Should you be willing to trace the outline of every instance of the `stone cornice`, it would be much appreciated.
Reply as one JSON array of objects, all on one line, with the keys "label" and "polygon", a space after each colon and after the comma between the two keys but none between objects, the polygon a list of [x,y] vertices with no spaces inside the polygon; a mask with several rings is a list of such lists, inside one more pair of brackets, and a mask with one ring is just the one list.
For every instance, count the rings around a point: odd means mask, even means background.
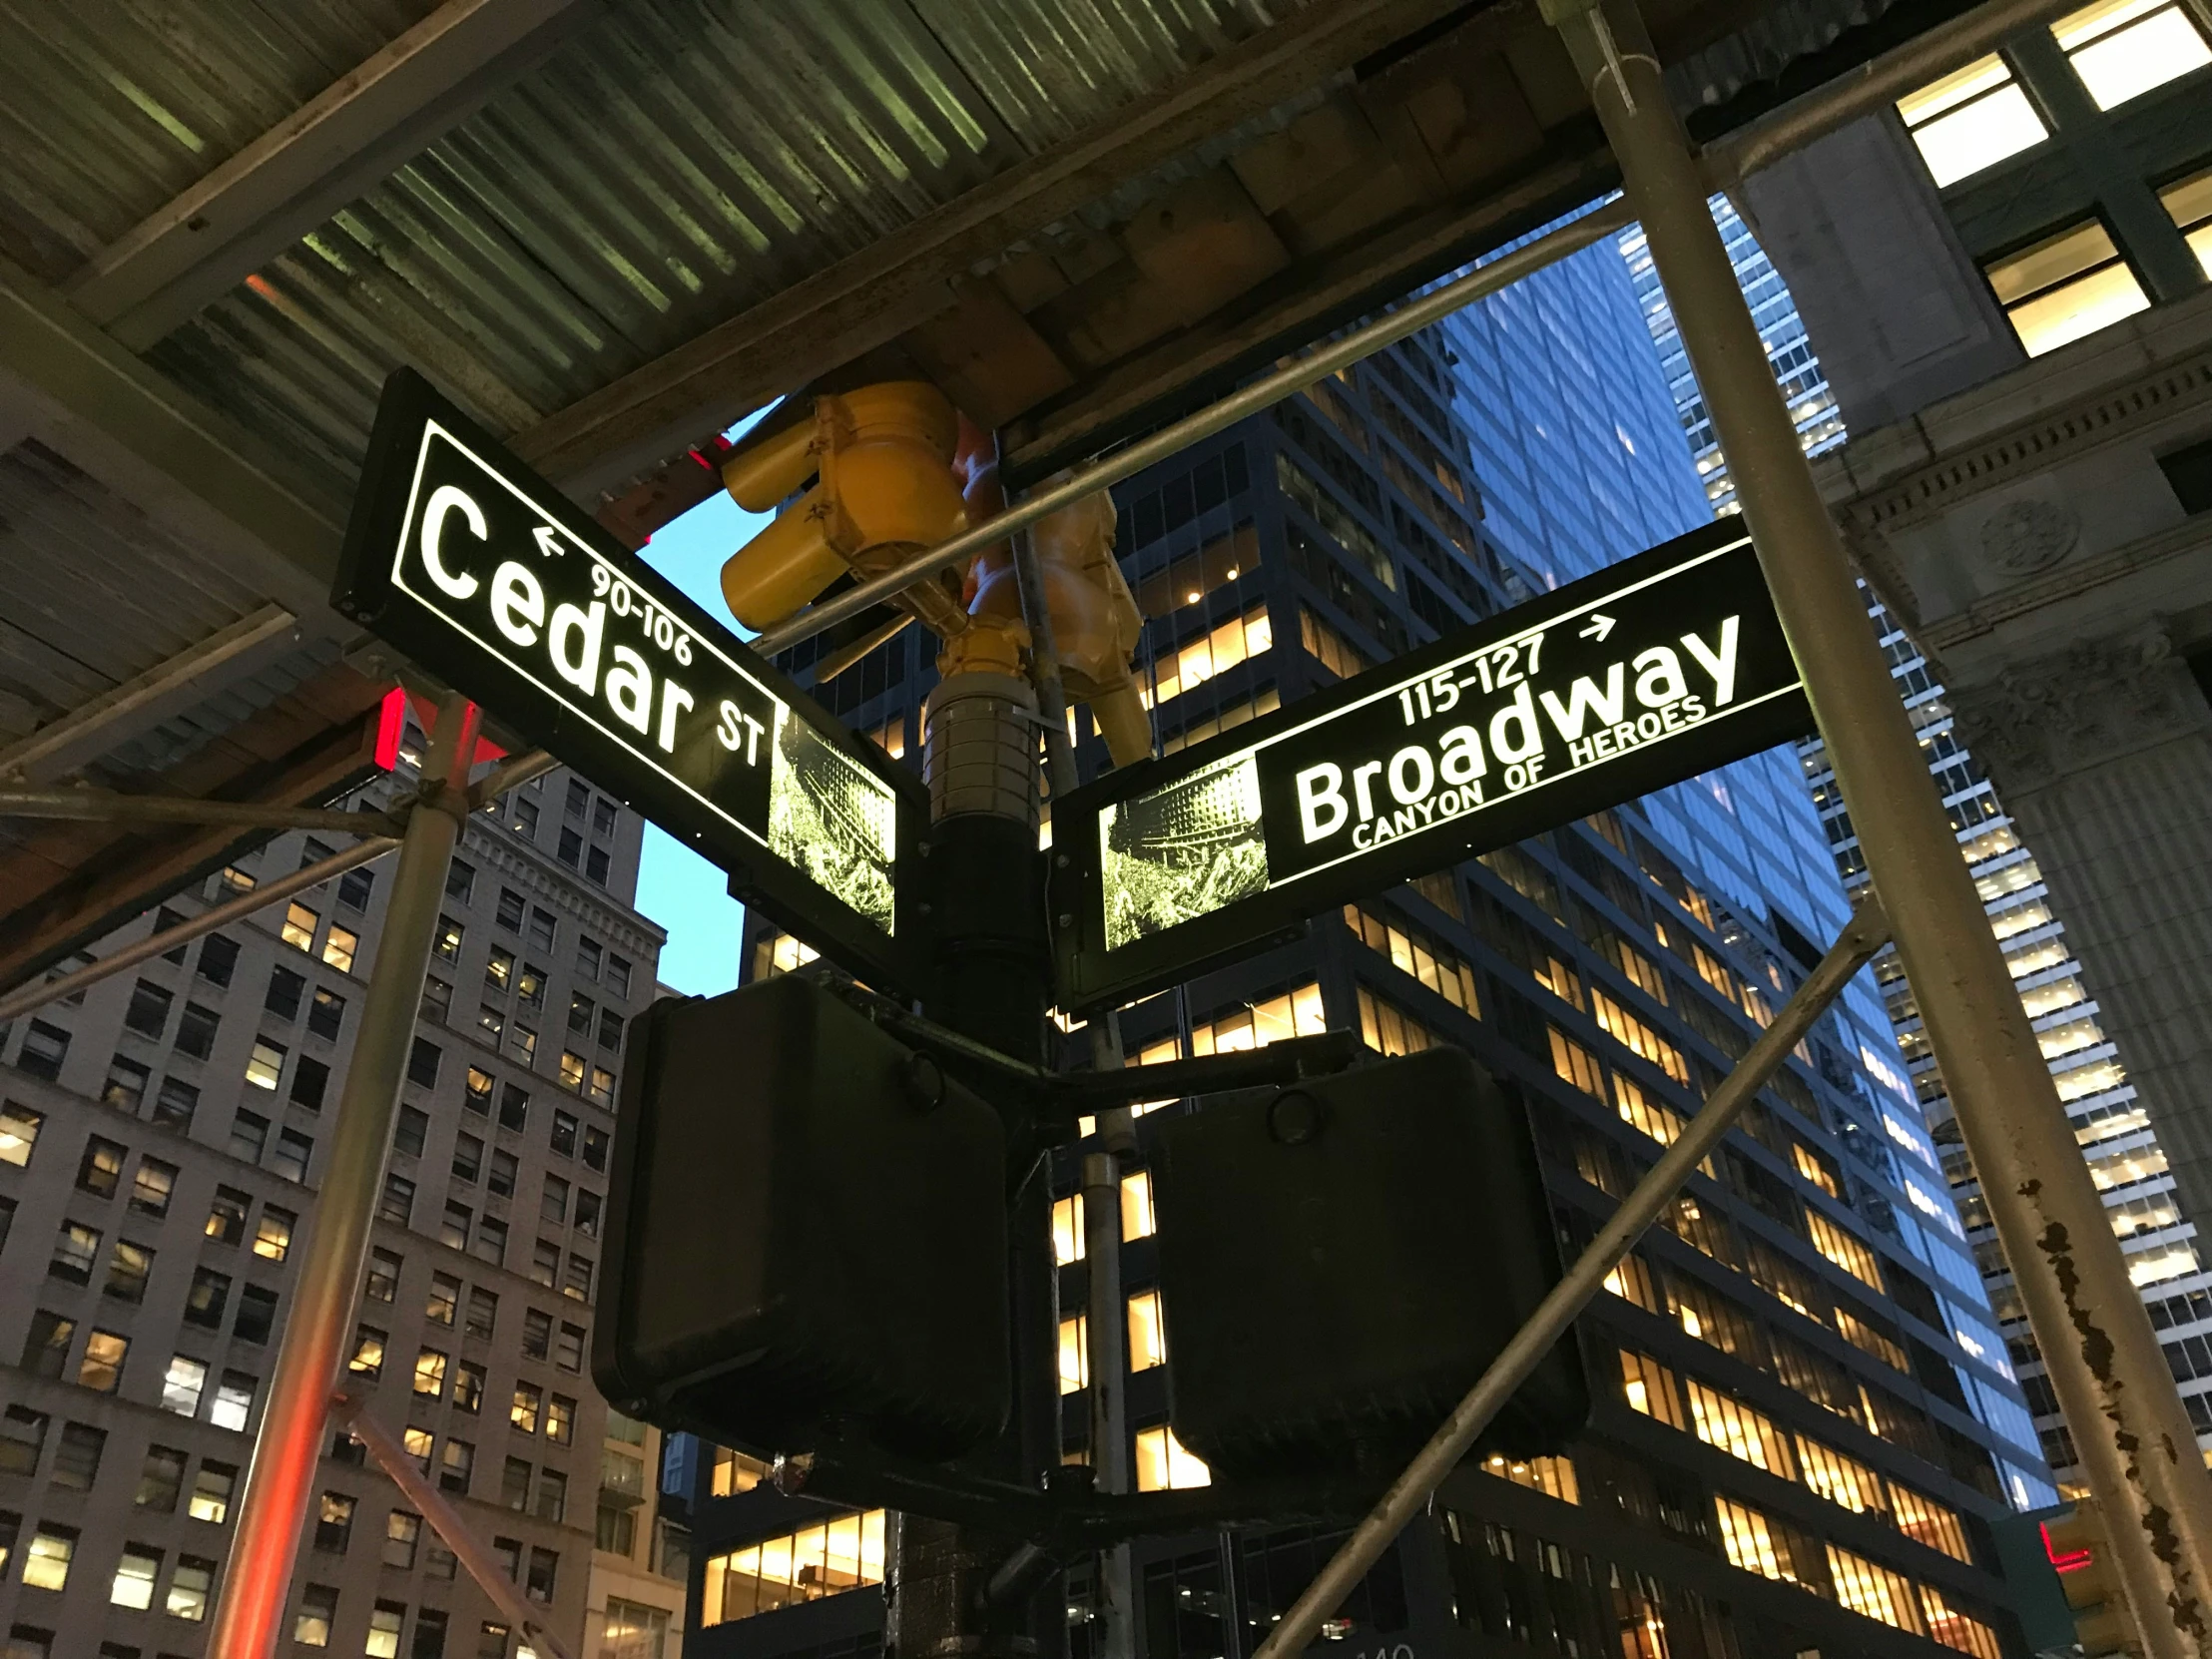
[{"label": "stone cornice", "polygon": [[1918,634],[1925,646],[1939,656],[1944,649],[1990,633],[2012,620],[2202,548],[2212,540],[2212,532],[2200,520],[2187,520],[2152,535],[2078,564],[2069,563],[2036,581],[2024,582],[1961,611],[1921,627]]},{"label": "stone cornice", "polygon": [[533,895],[565,907],[611,941],[621,943],[634,958],[658,954],[667,939],[664,932],[636,911],[595,898],[581,875],[546,864],[540,856],[525,852],[502,832],[479,826],[471,819],[463,838],[463,849]]}]

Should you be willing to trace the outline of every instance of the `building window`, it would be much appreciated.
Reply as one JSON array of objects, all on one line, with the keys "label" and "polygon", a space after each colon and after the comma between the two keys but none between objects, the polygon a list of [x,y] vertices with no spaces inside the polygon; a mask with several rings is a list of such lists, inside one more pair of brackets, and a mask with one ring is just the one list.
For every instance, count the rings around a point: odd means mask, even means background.
[{"label": "building window", "polygon": [[342,1555],[349,1545],[351,1528],[357,1500],[349,1494],[325,1490],[320,1495],[312,1546],[317,1551]]},{"label": "building window", "polygon": [[311,951],[313,938],[319,922],[319,913],[299,902],[293,901],[288,904],[285,917],[280,927],[280,937],[285,944],[304,952]]},{"label": "building window", "polygon": [[143,1302],[154,1253],[150,1248],[120,1239],[113,1244],[108,1275],[102,1293],[134,1305]]},{"label": "building window", "polygon": [[309,1004],[306,1024],[310,1033],[335,1042],[341,1033],[345,999],[325,988],[318,987],[313,991]]},{"label": "building window", "polygon": [[2212,52],[2200,27],[2179,0],[2102,0],[2053,22],[2050,31],[2099,110],[2107,110],[2212,62]]},{"label": "building window", "polygon": [[156,1584],[161,1572],[163,1552],[143,1544],[131,1543],[125,1546],[111,1585],[110,1604],[137,1610],[146,1610],[152,1606]]},{"label": "building window", "polygon": [[27,1551],[22,1571],[22,1581],[24,1586],[59,1591],[65,1589],[79,1536],[79,1529],[42,1522],[36,1530]]},{"label": "building window", "polygon": [[190,1134],[199,1098],[199,1088],[175,1078],[165,1078],[158,1091],[153,1119],[156,1124],[182,1134]]},{"label": "building window", "polygon": [[413,1378],[413,1391],[417,1396],[439,1397],[443,1394],[449,1362],[449,1356],[437,1350],[425,1347],[419,1351]]},{"label": "building window", "polygon": [[1210,1469],[1206,1463],[1183,1447],[1166,1424],[1139,1430],[1135,1437],[1137,1487],[1141,1492],[1204,1486],[1211,1483]]},{"label": "building window", "polygon": [[473,1444],[456,1438],[448,1437],[444,1445],[441,1465],[438,1479],[441,1489],[466,1494],[472,1473],[474,1449]]},{"label": "building window", "polygon": [[554,1444],[568,1444],[572,1442],[576,1400],[567,1396],[552,1394],[547,1398],[545,1435]]},{"label": "building window", "polygon": [[115,1392],[119,1387],[121,1371],[128,1352],[129,1340],[121,1335],[95,1329],[88,1337],[77,1380],[80,1385],[97,1392]]},{"label": "building window", "polygon": [[197,972],[202,977],[219,986],[228,987],[232,982],[241,948],[238,943],[227,935],[217,933],[208,937],[202,946]]},{"label": "building window", "polygon": [[426,1319],[449,1328],[454,1324],[461,1285],[459,1278],[443,1273],[433,1273],[426,1308]]},{"label": "building window", "polygon": [[292,1128],[285,1127],[278,1130],[271,1167],[283,1178],[299,1184],[305,1183],[313,1145],[312,1138]]},{"label": "building window", "polygon": [[112,1057],[108,1076],[100,1097],[104,1102],[121,1110],[135,1114],[141,1105],[151,1077],[151,1068],[118,1053]]},{"label": "building window", "polygon": [[189,1512],[193,1518],[219,1524],[227,1520],[229,1507],[237,1486],[239,1471],[236,1465],[209,1459],[202,1462],[189,1505]]},{"label": "building window", "polygon": [[158,1219],[167,1216],[173,1196],[178,1167],[150,1157],[142,1158],[135,1176],[128,1206],[130,1212]]},{"label": "building window", "polygon": [[2212,278],[2212,168],[2164,186],[2159,192],[2160,200],[2194,253],[2207,276]]},{"label": "building window", "polygon": [[1164,1329],[1159,1292],[1147,1291],[1127,1298],[1128,1331],[1128,1362],[1131,1372],[1146,1371],[1166,1364]]},{"label": "building window", "polygon": [[296,1219],[292,1212],[268,1204],[264,1208],[253,1246],[254,1255],[275,1263],[285,1261]]},{"label": "building window", "polygon": [[410,1572],[414,1566],[422,1525],[421,1517],[409,1511],[394,1509],[388,1512],[385,1537],[380,1559],[384,1566]]},{"label": "building window", "polygon": [[184,1322],[211,1330],[220,1330],[232,1283],[231,1277],[205,1267],[196,1269],[183,1314]]},{"label": "building window", "polygon": [[35,1377],[57,1380],[63,1376],[76,1322],[46,1310],[35,1310],[26,1335],[20,1363],[23,1369]]},{"label": "building window", "polygon": [[387,1333],[361,1324],[356,1330],[354,1349],[348,1363],[349,1374],[369,1380],[379,1379],[381,1373],[387,1340]]},{"label": "building window", "polygon": [[2101,220],[2090,220],[2074,225],[2023,250],[1984,265],[1984,273],[2028,356],[2039,356],[2147,308],[2150,301]]},{"label": "building window", "polygon": [[59,1230],[47,1272],[49,1278],[77,1285],[88,1285],[102,1240],[102,1233],[74,1222],[65,1222]]},{"label": "building window", "polygon": [[0,1105],[0,1162],[25,1167],[29,1162],[44,1120],[44,1114],[11,1102]]},{"label": "building window", "polygon": [[364,1648],[365,1659],[397,1659],[400,1633],[405,1618],[406,1608],[404,1604],[379,1599],[374,1603],[367,1632]]},{"label": "building window", "polygon": [[111,1198],[118,1189],[123,1165],[128,1155],[127,1147],[94,1135],[88,1140],[76,1177],[77,1188],[101,1199]]},{"label": "building window", "polygon": [[259,1287],[250,1286],[241,1291],[239,1311],[233,1327],[233,1335],[240,1341],[259,1345],[266,1344],[273,1331],[277,1299],[276,1292]]},{"label": "building window", "polygon": [[277,1088],[286,1051],[282,1046],[265,1039],[256,1039],[246,1070],[246,1080],[252,1085],[267,1090]]},{"label": "building window", "polygon": [[542,1390],[535,1384],[518,1381],[514,1387],[510,1412],[510,1424],[521,1433],[533,1435],[537,1433],[542,1410]]},{"label": "building window", "polygon": [[451,1399],[455,1409],[472,1415],[480,1412],[485,1383],[485,1371],[481,1366],[467,1362],[459,1362],[453,1367]]},{"label": "building window", "polygon": [[258,1379],[251,1374],[227,1370],[223,1375],[215,1404],[211,1407],[209,1420],[220,1427],[242,1432],[247,1429],[258,1387]]},{"label": "building window", "polygon": [[374,871],[363,868],[356,868],[343,873],[337,889],[337,901],[341,906],[357,911],[365,910],[373,889]]},{"label": "building window", "polygon": [[407,1080],[425,1088],[435,1088],[442,1058],[441,1050],[426,1040],[417,1036],[412,1045],[406,1070]]},{"label": "building window", "polygon": [[826,1598],[853,1588],[882,1582],[884,1558],[884,1511],[849,1515],[707,1560],[700,1621],[710,1627],[796,1603]]},{"label": "building window", "polygon": [[162,1036],[173,1000],[173,993],[152,981],[140,979],[135,985],[123,1019],[126,1028],[157,1040]]},{"label": "building window", "polygon": [[1991,53],[1900,100],[1897,107],[1938,188],[1946,187],[2042,141],[2049,134],[2002,57]]},{"label": "building window", "polygon": [[309,1583],[302,1587],[294,1622],[292,1639],[295,1644],[304,1647],[323,1648],[328,1646],[337,1603],[337,1591],[334,1587]]},{"label": "building window", "polygon": [[210,1559],[181,1555],[172,1576],[164,1610],[171,1616],[194,1622],[204,1620],[213,1595],[217,1563]]},{"label": "building window", "polygon": [[396,1175],[387,1174],[377,1210],[378,1219],[402,1227],[408,1224],[416,1189],[414,1183]]},{"label": "building window", "polygon": [[[71,1042],[71,1032],[34,1018],[30,1024],[16,1062],[18,1069],[47,1081],[57,1081]],[[5,1158],[5,1120],[0,1118],[0,1158]]]},{"label": "building window", "polygon": [[207,1376],[207,1366],[202,1362],[181,1355],[173,1357],[165,1375],[161,1403],[164,1408],[182,1416],[191,1417],[197,1414]]},{"label": "building window", "polygon": [[46,1432],[50,1421],[48,1415],[17,1405],[10,1405],[0,1420],[0,1472],[29,1477],[35,1473],[44,1448]]},{"label": "building window", "polygon": [[173,1513],[182,1492],[183,1478],[187,1462],[187,1453],[181,1449],[154,1444],[147,1450],[134,1499],[135,1506],[148,1508],[159,1513]]}]

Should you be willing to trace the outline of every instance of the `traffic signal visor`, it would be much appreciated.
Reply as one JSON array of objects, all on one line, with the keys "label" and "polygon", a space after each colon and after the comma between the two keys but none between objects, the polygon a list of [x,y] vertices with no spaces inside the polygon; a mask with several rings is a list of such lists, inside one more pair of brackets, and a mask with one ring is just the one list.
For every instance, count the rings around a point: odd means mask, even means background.
[{"label": "traffic signal visor", "polygon": [[[724,564],[723,593],[737,619],[751,629],[768,629],[790,617],[847,570],[872,576],[919,549],[948,539],[966,527],[966,508],[951,463],[958,431],[956,413],[941,391],[922,381],[893,381],[815,398],[813,421],[798,423],[734,455],[724,466],[725,485],[739,505],[753,512],[769,512],[814,478],[814,486]],[[941,634],[957,633],[966,622],[955,597],[933,582],[908,591],[916,615]]]}]

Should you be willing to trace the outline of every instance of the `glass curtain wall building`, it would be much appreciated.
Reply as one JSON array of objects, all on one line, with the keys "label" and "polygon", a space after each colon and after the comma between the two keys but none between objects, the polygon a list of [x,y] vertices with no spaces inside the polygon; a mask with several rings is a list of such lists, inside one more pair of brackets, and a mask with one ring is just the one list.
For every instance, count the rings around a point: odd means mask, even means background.
[{"label": "glass curtain wall building", "polygon": [[[2032,1432],[1905,1078],[1877,995],[1864,989],[1837,1008],[1587,1317],[1598,1403],[1568,1457],[1463,1471],[1367,1579],[1332,1631],[1354,1649],[1702,1655],[2018,1653],[1986,1528],[1992,1516],[2051,1496]],[[1123,567],[1149,618],[1142,662],[1161,749],[1172,752],[1709,517],[1625,268],[1599,248],[1119,487]],[[1815,816],[1785,751],[1343,907],[1288,944],[1123,1011],[1132,1064],[1247,1047],[1332,1025],[1388,1056],[1448,1041],[1521,1086],[1536,1105],[1547,1180],[1568,1246],[1585,1241],[1812,965],[1846,909]],[[879,1642],[882,1523],[773,1492],[752,1447],[705,1451],[695,1510],[700,1573],[686,1642],[697,1655],[848,1655]],[[1342,1535],[1291,1528],[1144,1540],[1135,1548],[1140,1659],[1247,1657]],[[1131,1447],[1140,1484],[1156,1490],[1210,1479],[1170,1428],[1148,1177],[1141,1156],[1123,1184]],[[903,635],[825,688],[824,700],[894,753],[918,762],[928,642]],[[1063,1448],[1085,1458],[1087,1336],[1072,1315],[1062,1327]],[[1062,1310],[1083,1307],[1075,1159],[1055,1167]],[[748,976],[812,970],[804,945],[751,919]],[[1070,1575],[1071,1646],[1090,1652],[1085,1574]],[[1141,1143],[1191,1104],[1170,1101],[1137,1122]],[[1085,720],[1080,763],[1094,777],[1105,755]]]},{"label": "glass curtain wall building", "polygon": [[[9,1659],[185,1659],[202,1653],[314,1206],[391,886],[388,861],[362,866],[18,1019],[0,1035],[0,1627]],[[593,1524],[608,1414],[586,1372],[625,1025],[651,999],[661,931],[632,908],[642,823],[579,777],[557,771],[472,815],[450,865],[342,1383],[418,1460],[572,1651],[582,1651],[595,1562]],[[527,1646],[425,1521],[342,1427],[326,1441],[281,1629],[281,1650],[402,1659],[517,1659]],[[94,948],[96,955],[332,853],[332,846],[286,831]],[[365,786],[351,804],[376,808],[414,785],[423,738],[408,725],[394,774]]]},{"label": "glass curtain wall building", "polygon": [[[2096,1021],[2098,1009],[2041,882],[2035,859],[1956,732],[1942,688],[1918,644],[1870,592],[1869,613],[1942,800],[2112,1220],[2200,1436],[2212,1436],[2212,1393],[2188,1390],[2190,1383],[2212,1388],[2212,1277],[2200,1271],[2195,1224],[2182,1214],[2164,1154],[2127,1078],[2125,1064]],[[1905,1069],[1940,1151],[1942,1169],[2036,1424],[2045,1459],[2069,1489],[2077,1452],[2058,1409],[1901,967],[1892,949],[1875,962]],[[1784,281],[1723,197],[1712,206],[1810,455],[1840,446],[1848,434]],[[1639,228],[1631,228],[1618,242],[1716,512],[1736,511],[1734,493]],[[1867,881],[1866,864],[1823,745],[1816,739],[1800,746],[1800,760],[1838,871],[1854,891]],[[1869,1055],[1869,1068],[1891,1070],[1886,1061]]]}]

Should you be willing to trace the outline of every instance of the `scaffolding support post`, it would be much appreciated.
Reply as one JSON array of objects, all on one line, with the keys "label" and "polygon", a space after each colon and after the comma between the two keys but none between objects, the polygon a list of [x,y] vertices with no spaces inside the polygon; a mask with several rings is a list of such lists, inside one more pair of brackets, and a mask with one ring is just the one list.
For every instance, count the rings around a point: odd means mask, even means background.
[{"label": "scaffolding support post", "polygon": [[1707,204],[1706,188],[1632,0],[1542,0],[1594,102],[1670,302],[1883,904],[1997,1232],[2095,1495],[2109,1518],[2114,1557],[2151,1659],[2178,1659],[2212,1650],[2206,1567],[2212,1556],[2212,1484],[2176,1389],[1878,646],[1841,539],[1823,500]]},{"label": "scaffolding support post", "polygon": [[351,1320],[451,855],[470,807],[466,784],[480,719],[476,706],[456,694],[438,712],[416,808],[409,815],[332,1135],[330,1156],[307,1231],[306,1247],[249,1470],[235,1539],[210,1634],[211,1659],[269,1659],[275,1650],[310,1492],[314,1483],[347,1325]]}]

